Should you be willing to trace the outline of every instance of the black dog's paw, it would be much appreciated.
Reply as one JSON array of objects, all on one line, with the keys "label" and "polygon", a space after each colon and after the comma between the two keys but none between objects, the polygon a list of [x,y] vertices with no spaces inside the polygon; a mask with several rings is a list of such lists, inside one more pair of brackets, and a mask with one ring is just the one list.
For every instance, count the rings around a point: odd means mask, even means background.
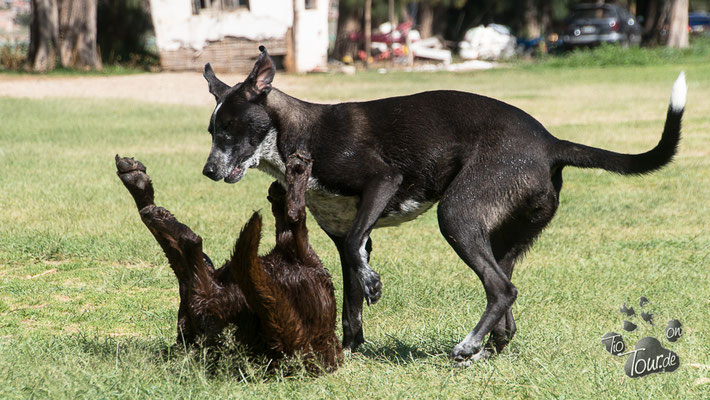
[{"label": "black dog's paw", "polygon": [[493,355],[492,350],[484,346],[477,346],[462,342],[457,345],[451,352],[450,357],[455,363],[455,366],[460,367],[467,367],[478,361],[483,361],[488,359]]},{"label": "black dog's paw", "polygon": [[150,182],[150,179],[146,173],[146,167],[141,162],[134,159],[126,157],[122,158],[116,155],[115,159],[118,176],[127,188],[132,189],[144,190]]},{"label": "black dog's paw", "polygon": [[362,268],[359,273],[359,277],[365,299],[368,305],[375,304],[380,298],[382,294],[382,284],[378,273],[369,268]]}]

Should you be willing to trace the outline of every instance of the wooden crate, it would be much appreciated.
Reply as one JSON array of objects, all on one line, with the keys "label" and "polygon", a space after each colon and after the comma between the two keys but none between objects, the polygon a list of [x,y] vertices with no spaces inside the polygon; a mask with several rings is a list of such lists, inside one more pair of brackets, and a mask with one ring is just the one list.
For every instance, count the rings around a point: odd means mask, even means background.
[{"label": "wooden crate", "polygon": [[264,45],[271,56],[285,56],[287,51],[286,38],[255,41],[243,38],[226,37],[222,40],[208,43],[202,50],[197,51],[191,48],[182,48],[171,51],[160,51],[161,66],[164,70],[175,71],[192,70],[201,71],[206,63],[210,63],[216,72],[237,72],[246,73],[250,72],[259,53],[258,46]]}]

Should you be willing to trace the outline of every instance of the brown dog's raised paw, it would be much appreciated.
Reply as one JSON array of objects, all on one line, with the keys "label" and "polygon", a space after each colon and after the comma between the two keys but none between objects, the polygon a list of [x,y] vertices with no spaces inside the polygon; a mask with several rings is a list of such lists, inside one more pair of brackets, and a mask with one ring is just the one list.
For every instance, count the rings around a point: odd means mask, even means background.
[{"label": "brown dog's raised paw", "polygon": [[117,170],[117,174],[126,188],[131,194],[136,202],[139,210],[153,203],[153,197],[154,197],[152,184],[150,178],[146,173],[146,167],[139,161],[133,158],[123,157],[116,155],[115,160]]},{"label": "brown dog's raised paw", "polygon": [[137,170],[139,171],[146,172],[146,168],[141,162],[136,160],[132,156],[131,158],[125,157],[120,157],[117,153],[115,158],[117,170],[119,174],[121,173],[125,173]]},{"label": "brown dog's raised paw", "polygon": [[150,179],[146,172],[146,167],[141,162],[134,159],[135,158],[121,157],[116,155],[115,161],[116,159],[117,174],[126,187],[130,190],[145,190],[146,186],[150,183]]}]

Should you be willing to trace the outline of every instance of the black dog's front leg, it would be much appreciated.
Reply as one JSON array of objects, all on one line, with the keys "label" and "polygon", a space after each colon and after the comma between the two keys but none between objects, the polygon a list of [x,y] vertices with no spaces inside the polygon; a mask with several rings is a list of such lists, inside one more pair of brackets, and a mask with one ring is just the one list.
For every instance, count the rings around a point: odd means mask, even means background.
[{"label": "black dog's front leg", "polygon": [[380,175],[379,179],[373,180],[364,188],[359,206],[352,226],[347,234],[338,247],[340,253],[343,270],[344,288],[343,316],[344,346],[353,349],[362,342],[362,302],[363,298],[367,301],[368,305],[377,302],[381,296],[381,284],[379,276],[368,264],[369,254],[367,250],[369,235],[385,207],[397,191],[402,180],[401,174],[390,174]]},{"label": "black dog's front leg", "polygon": [[364,297],[359,282],[351,271],[354,270],[346,264],[346,258],[344,248],[344,237],[340,237],[328,234],[335,244],[339,254],[342,266],[343,278],[343,299],[342,314],[343,336],[343,348],[353,350],[364,342],[364,338],[362,326],[362,310]]}]

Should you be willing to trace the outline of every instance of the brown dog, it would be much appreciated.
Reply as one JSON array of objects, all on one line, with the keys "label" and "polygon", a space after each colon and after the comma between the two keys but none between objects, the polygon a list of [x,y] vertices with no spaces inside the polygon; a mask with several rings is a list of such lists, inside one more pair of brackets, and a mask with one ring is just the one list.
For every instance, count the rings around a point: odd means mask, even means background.
[{"label": "brown dog", "polygon": [[193,344],[199,339],[209,346],[215,345],[221,332],[230,324],[236,326],[235,339],[256,355],[265,355],[274,361],[272,366],[285,357],[302,354],[309,370],[316,371],[321,368],[332,372],[342,361],[342,348],[335,334],[336,310],[333,285],[330,276],[309,244],[306,225],[305,192],[312,165],[310,157],[297,153],[289,157],[287,165],[286,190],[276,182],[271,185],[268,196],[276,222],[276,247],[264,257],[257,256],[262,222],[259,214],[255,212],[240,234],[235,246],[233,256],[220,268],[215,270],[209,258],[202,250],[202,239],[186,226],[175,219],[168,210],[155,206],[153,187],[144,165],[132,158],[115,157],[118,175],[135,200],[142,220],[162,247],[179,282],[180,304],[178,312],[178,343]]}]

